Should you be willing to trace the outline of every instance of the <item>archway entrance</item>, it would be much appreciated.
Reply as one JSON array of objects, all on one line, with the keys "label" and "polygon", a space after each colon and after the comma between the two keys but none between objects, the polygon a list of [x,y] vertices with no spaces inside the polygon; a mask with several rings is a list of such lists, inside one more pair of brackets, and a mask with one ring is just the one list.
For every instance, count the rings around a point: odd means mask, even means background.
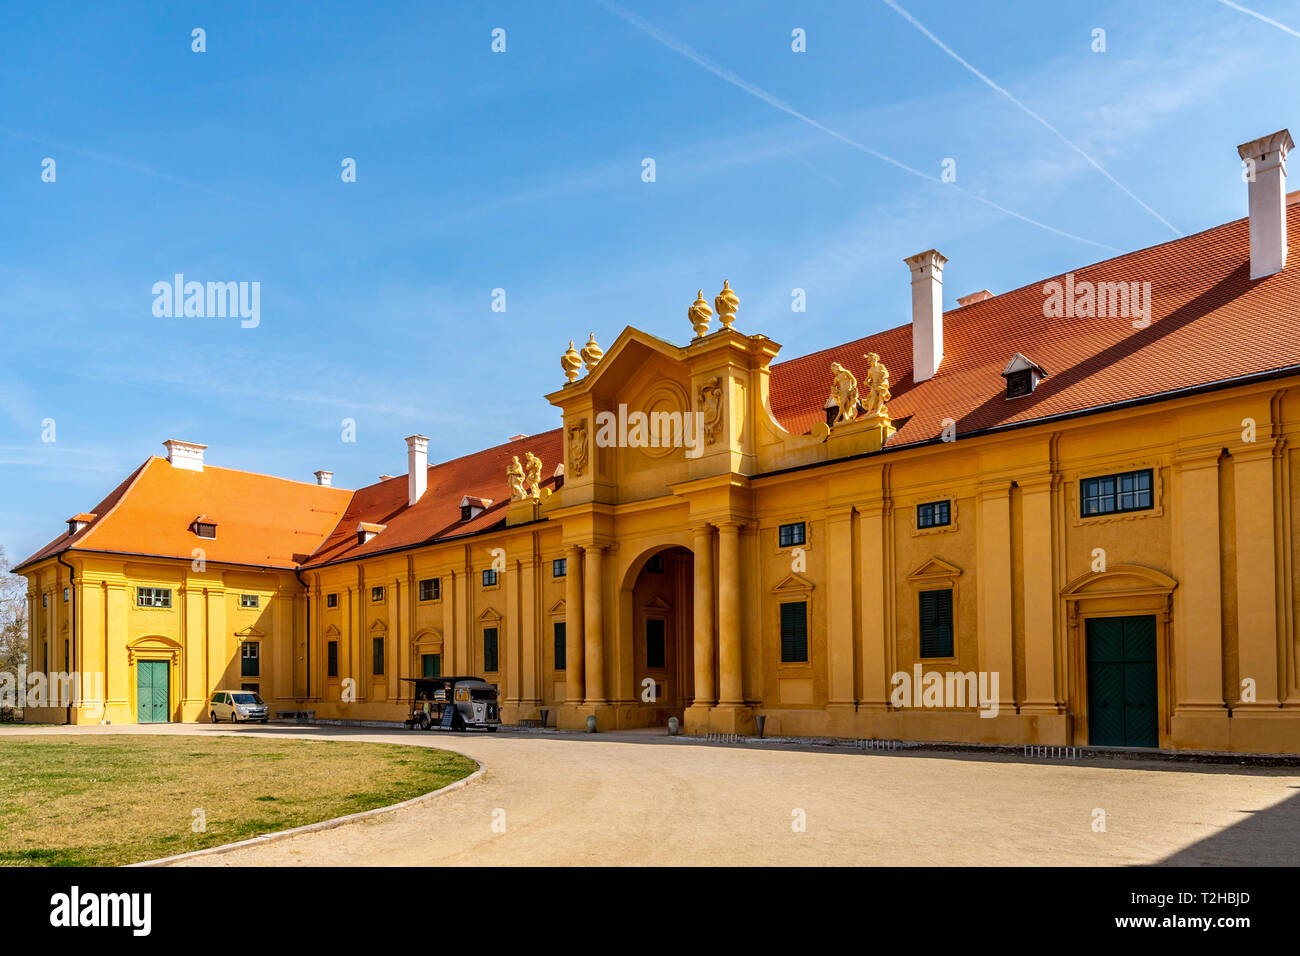
[{"label": "archway entrance", "polygon": [[681,720],[694,695],[693,612],[694,563],[692,553],[686,547],[672,546],[647,556],[632,585],[631,646],[634,685],[643,726],[662,726],[673,716]]}]

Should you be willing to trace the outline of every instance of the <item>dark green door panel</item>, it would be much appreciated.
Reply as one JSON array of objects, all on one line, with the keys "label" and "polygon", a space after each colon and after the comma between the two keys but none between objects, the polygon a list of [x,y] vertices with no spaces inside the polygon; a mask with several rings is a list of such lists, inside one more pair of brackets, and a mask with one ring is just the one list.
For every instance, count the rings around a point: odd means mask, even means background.
[{"label": "dark green door panel", "polygon": [[169,664],[164,661],[138,661],[137,666],[137,722],[142,723],[167,722],[169,718]]},{"label": "dark green door panel", "polygon": [[1154,616],[1087,619],[1086,625],[1089,723],[1089,744],[1101,746],[1158,747],[1156,644],[1156,625]]}]

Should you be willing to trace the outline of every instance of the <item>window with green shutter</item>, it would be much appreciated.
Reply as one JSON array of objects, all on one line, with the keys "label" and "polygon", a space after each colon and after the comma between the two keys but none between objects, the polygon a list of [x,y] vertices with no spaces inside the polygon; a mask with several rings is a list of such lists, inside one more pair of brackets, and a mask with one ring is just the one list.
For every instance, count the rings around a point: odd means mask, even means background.
[{"label": "window with green shutter", "polygon": [[384,675],[384,637],[376,637],[372,639],[372,674],[377,675]]},{"label": "window with green shutter", "polygon": [[437,677],[441,676],[440,661],[440,654],[422,654],[421,659],[423,677]]},{"label": "window with green shutter", "polygon": [[565,621],[557,621],[553,623],[554,643],[554,670],[565,670],[567,666],[567,625]]},{"label": "window with green shutter", "polygon": [[338,677],[338,641],[329,641],[327,644],[327,658],[328,668],[327,673],[329,677]]},{"label": "window with green shutter", "polygon": [[484,671],[489,673],[498,671],[498,628],[484,628],[483,635]]},{"label": "window with green shutter", "polygon": [[802,663],[808,661],[807,635],[807,605],[805,601],[784,603],[780,604],[781,659],[782,663]]},{"label": "window with green shutter", "polygon": [[919,598],[920,641],[920,658],[949,658],[954,656],[953,639],[953,613],[951,589],[920,591]]}]

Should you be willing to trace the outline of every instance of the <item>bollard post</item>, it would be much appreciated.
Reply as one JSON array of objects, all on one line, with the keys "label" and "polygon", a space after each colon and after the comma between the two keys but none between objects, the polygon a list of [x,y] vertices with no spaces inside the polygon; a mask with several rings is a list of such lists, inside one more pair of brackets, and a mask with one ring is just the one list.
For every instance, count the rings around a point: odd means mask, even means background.
[{"label": "bollard post", "polygon": [[597,733],[597,720],[595,715],[589,715],[586,719],[587,732],[592,733]]},{"label": "bollard post", "polygon": [[760,714],[755,716],[755,720],[757,729],[758,737],[763,739],[764,733],[765,722],[766,718],[765,715]]},{"label": "bollard post", "polygon": [[679,721],[674,715],[668,719],[668,732],[670,736],[676,736],[679,732]]}]

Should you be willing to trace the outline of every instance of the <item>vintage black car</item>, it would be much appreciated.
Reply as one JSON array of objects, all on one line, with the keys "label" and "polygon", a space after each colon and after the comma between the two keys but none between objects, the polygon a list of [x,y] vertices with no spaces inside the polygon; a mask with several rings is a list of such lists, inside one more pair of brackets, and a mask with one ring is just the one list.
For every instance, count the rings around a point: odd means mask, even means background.
[{"label": "vintage black car", "polygon": [[404,724],[411,729],[437,729],[462,731],[473,727],[495,732],[500,727],[500,712],[497,688],[478,677],[466,676],[404,678],[414,684],[413,711]]}]

